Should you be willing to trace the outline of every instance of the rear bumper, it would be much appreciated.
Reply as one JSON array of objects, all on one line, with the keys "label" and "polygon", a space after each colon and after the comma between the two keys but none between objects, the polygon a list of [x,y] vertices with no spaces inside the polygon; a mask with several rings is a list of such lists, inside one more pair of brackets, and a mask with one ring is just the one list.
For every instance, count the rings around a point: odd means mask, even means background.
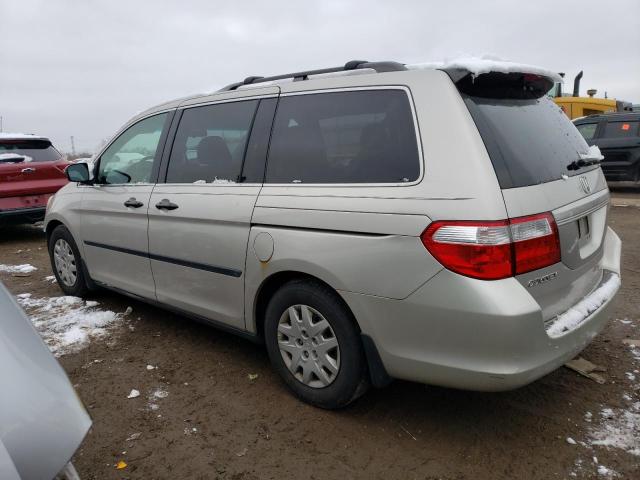
[{"label": "rear bumper", "polygon": [[[465,277],[443,270],[405,300],[394,300],[345,292],[341,293],[354,312],[364,334],[370,336],[375,344],[385,369],[391,377],[431,384],[464,389],[483,391],[509,390],[528,384],[559,367],[587,346],[606,324],[612,299],[617,291],[618,285],[611,293],[607,300],[569,331],[554,337],[547,334],[541,308],[523,285],[513,278],[491,282],[481,281]],[[605,250],[601,264],[604,282],[612,275],[619,275],[620,253],[620,241],[615,233],[609,229],[605,241]]]}]

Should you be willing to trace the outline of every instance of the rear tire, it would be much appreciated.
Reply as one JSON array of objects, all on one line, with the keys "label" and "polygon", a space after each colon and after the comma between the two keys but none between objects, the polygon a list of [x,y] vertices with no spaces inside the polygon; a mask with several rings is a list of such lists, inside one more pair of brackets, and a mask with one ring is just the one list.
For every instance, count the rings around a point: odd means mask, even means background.
[{"label": "rear tire", "polygon": [[368,385],[367,364],[359,332],[349,311],[335,292],[319,282],[303,280],[294,280],[282,286],[273,296],[266,309],[264,331],[266,347],[273,367],[293,393],[303,401],[322,408],[333,409],[344,407],[366,392]]},{"label": "rear tire", "polygon": [[58,284],[64,293],[71,296],[84,297],[89,291],[83,268],[82,260],[78,249],[73,237],[67,228],[63,225],[59,225],[52,232],[48,242],[48,248],[52,269]]}]

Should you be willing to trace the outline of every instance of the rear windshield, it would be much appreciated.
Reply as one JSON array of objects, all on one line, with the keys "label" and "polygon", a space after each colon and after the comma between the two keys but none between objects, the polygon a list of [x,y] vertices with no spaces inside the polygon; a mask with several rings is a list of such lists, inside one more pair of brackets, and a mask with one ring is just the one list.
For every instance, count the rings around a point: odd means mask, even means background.
[{"label": "rear windshield", "polygon": [[537,99],[497,99],[463,96],[482,137],[494,167],[500,185],[502,189],[521,187],[544,183],[560,179],[562,175],[577,175],[598,167],[597,165],[577,170],[569,170],[566,166],[579,159],[579,153],[587,153],[589,147],[583,137],[568,118],[554,102],[545,96]]},{"label": "rear windshield", "polygon": [[634,137],[638,136],[639,121],[610,121],[606,124],[602,138],[627,138]]},{"label": "rear windshield", "polygon": [[24,156],[26,162],[39,162],[56,161],[61,159],[61,154],[53,147],[49,141],[45,140],[4,140],[0,142],[0,154],[12,154]]}]

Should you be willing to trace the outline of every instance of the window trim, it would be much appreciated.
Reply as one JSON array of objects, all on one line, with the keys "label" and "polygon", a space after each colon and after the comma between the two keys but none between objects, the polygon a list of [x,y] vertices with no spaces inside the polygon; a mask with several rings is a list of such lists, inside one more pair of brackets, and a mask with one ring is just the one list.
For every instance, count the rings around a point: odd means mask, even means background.
[{"label": "window trim", "polygon": [[169,108],[163,110],[157,111],[141,117],[136,117],[128,122],[116,132],[110,140],[104,146],[95,157],[96,161],[93,167],[93,177],[95,178],[99,169],[102,156],[108,148],[128,130],[137,124],[147,119],[157,115],[166,114],[168,115],[162,130],[158,144],[158,148],[162,149],[159,156],[157,150],[152,169],[150,182],[132,184],[128,183],[109,184],[97,183],[88,184],[82,186],[91,187],[120,187],[151,186],[155,185],[158,181],[160,170],[164,156],[169,133],[173,124],[176,111],[176,108]]},{"label": "window trim", "polygon": [[[266,182],[268,167],[270,148],[267,156],[263,181],[264,187],[277,187],[300,188],[306,187],[319,188],[342,188],[346,187],[353,188],[392,187],[409,187],[417,185],[423,181],[425,173],[424,157],[419,124],[414,100],[410,88],[404,85],[375,85],[371,86],[347,87],[317,89],[313,90],[280,93],[280,98],[307,95],[359,91],[403,90],[407,96],[413,121],[416,138],[420,171],[417,179],[411,182],[362,183],[270,183]],[[274,123],[277,116],[277,110],[273,121]]]}]

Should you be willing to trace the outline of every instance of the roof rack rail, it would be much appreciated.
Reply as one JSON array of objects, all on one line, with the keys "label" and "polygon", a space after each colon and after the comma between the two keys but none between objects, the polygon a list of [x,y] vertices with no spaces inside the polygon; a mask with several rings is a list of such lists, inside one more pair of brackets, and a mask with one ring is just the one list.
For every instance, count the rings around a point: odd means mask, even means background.
[{"label": "roof rack rail", "polygon": [[372,69],[379,73],[397,71],[407,70],[406,66],[401,63],[392,61],[372,62],[364,60],[353,60],[346,63],[344,66],[298,72],[273,76],[269,77],[254,76],[246,77],[243,81],[229,84],[218,91],[230,91],[242,86],[291,78],[295,81],[307,80],[309,75],[314,75],[331,73],[349,71],[359,69]]}]

